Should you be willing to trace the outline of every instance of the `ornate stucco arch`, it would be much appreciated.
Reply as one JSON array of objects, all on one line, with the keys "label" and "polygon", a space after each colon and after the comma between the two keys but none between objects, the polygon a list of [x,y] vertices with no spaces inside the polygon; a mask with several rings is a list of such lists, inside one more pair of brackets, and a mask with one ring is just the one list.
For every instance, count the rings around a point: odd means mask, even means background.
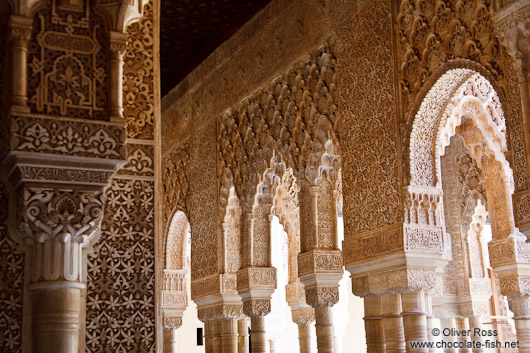
[{"label": "ornate stucco arch", "polygon": [[[511,195],[514,190],[513,173],[504,154],[507,150],[506,139],[506,123],[499,98],[493,86],[484,76],[470,69],[458,68],[449,70],[437,80],[425,97],[415,117],[409,142],[410,158],[410,182],[409,191],[420,189],[429,190],[433,194],[438,194],[441,189],[440,157],[445,153],[445,147],[449,145],[451,137],[457,134],[463,137],[465,144],[481,169],[485,172],[487,189],[489,189],[490,212],[494,229],[494,237],[504,238],[512,234],[517,234],[513,217]],[[438,224],[443,226],[443,220]]]},{"label": "ornate stucco arch", "polygon": [[189,223],[186,214],[177,207],[172,213],[170,220],[165,233],[165,239],[163,247],[164,261],[161,308],[163,313],[163,321],[165,329],[176,329],[182,325],[182,315],[187,306],[187,288],[186,279],[187,265],[186,261],[187,247],[187,241],[189,230]]}]

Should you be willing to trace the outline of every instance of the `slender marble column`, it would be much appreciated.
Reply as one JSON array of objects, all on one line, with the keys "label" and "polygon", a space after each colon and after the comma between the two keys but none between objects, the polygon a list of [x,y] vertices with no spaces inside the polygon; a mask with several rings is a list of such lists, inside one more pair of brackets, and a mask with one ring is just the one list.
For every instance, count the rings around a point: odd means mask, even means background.
[{"label": "slender marble column", "polygon": [[274,339],[270,339],[269,342],[269,352],[272,353],[276,353],[276,343]]},{"label": "slender marble column", "polygon": [[[432,303],[432,296],[426,292],[424,293],[425,299],[426,312],[427,328],[427,333],[428,341],[430,342],[434,342],[434,337],[432,333],[432,331],[434,327],[434,319]],[[429,353],[434,353],[436,349],[434,347],[433,348],[429,348]]]},{"label": "slender marble column", "polygon": [[214,320],[213,322],[212,320],[213,328],[213,353],[222,353],[221,337],[221,333],[220,331],[221,329],[220,320]]},{"label": "slender marble column", "polygon": [[402,308],[401,307],[401,297],[399,293],[394,293],[390,294],[386,294],[382,296],[382,302],[383,322],[385,342],[386,349],[386,353],[404,353],[406,350],[406,345],[404,332],[403,319],[401,315]]},{"label": "slender marble column", "polygon": [[[455,318],[443,318],[441,320],[440,318],[442,329],[441,327],[442,332],[444,329],[448,329],[450,330],[456,328]],[[444,353],[457,353],[458,350],[455,348],[444,348]],[[446,341],[453,341],[451,340],[447,340],[446,338]],[[443,334],[442,337],[444,337]]]},{"label": "slender marble column", "polygon": [[238,353],[249,353],[249,344],[248,323],[248,318],[238,319]]},{"label": "slender marble column", "polygon": [[325,305],[315,306],[316,325],[317,347],[319,353],[333,353],[333,343],[334,339],[332,307]]},{"label": "slender marble column", "polygon": [[32,301],[32,313],[33,317],[32,326],[33,346],[32,353],[66,353],[77,352],[79,343],[80,309],[81,290],[84,288],[84,284],[77,282],[59,281],[36,282],[30,286]]},{"label": "slender marble column", "polygon": [[251,317],[251,349],[252,353],[267,353],[266,348],[267,348],[267,344],[265,326],[265,315],[257,315]]},{"label": "slender marble column", "polygon": [[205,322],[205,352],[208,353],[213,353],[214,351],[214,322],[212,321],[209,321]]},{"label": "slender marble column", "polygon": [[233,318],[228,318],[219,321],[220,330],[221,352],[224,353],[237,353],[238,347],[238,320]]},{"label": "slender marble column", "polygon": [[[459,332],[465,331],[469,329],[468,319],[465,317],[457,317],[459,318],[455,318],[456,328]],[[453,337],[453,340],[457,340],[459,342],[463,342],[464,344],[464,348],[459,348],[459,353],[472,353],[471,349],[466,346],[467,342],[469,342],[470,338],[469,336],[465,336],[461,335],[457,337],[458,338]]]},{"label": "slender marble column", "polygon": [[469,326],[471,330],[471,339],[475,342],[481,344],[475,344],[473,349],[472,350],[473,353],[480,353],[485,352],[485,349],[483,348],[484,338],[483,336],[479,334],[475,335],[475,329],[477,329],[481,330],[482,328],[482,317],[480,316],[470,316],[468,320],[469,320]]},{"label": "slender marble column", "polygon": [[385,353],[385,341],[383,320],[382,313],[382,302],[380,296],[368,296],[364,298],[364,306],[365,318],[364,316],[367,349],[367,353]]},{"label": "slender marble column", "polygon": [[298,325],[299,339],[300,353],[311,353],[311,342],[310,327],[310,323],[306,322],[304,323],[299,323]]},{"label": "slender marble column", "polygon": [[27,105],[27,62],[28,42],[31,36],[32,19],[21,16],[11,16],[10,22],[12,63],[12,87],[11,110],[14,112],[24,112],[29,113],[29,109]]},{"label": "slender marble column", "polygon": [[515,325],[517,333],[517,337],[519,344],[519,353],[530,353],[530,296],[523,296],[521,297],[513,297],[509,299],[510,310],[514,313],[514,317]]},{"label": "slender marble column", "polygon": [[423,291],[410,291],[401,293],[402,305],[402,313],[405,338],[407,346],[407,352],[429,353],[429,348],[412,348],[412,342],[428,342],[427,329],[427,320],[425,310],[425,297]]},{"label": "slender marble column", "polygon": [[177,353],[177,330],[174,328],[164,328],[163,331],[163,353]]}]

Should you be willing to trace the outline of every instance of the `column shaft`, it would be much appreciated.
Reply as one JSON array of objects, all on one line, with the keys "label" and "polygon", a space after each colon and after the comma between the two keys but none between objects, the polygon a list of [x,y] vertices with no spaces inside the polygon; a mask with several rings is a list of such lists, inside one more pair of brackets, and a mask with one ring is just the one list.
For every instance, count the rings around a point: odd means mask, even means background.
[{"label": "column shaft", "polygon": [[332,316],[332,306],[320,305],[315,307],[316,325],[317,347],[319,353],[333,353],[334,343],[333,321]]},{"label": "column shaft", "polygon": [[[470,329],[469,328],[468,321],[466,317],[458,317],[460,318],[455,318],[456,328],[458,331],[462,331]],[[464,342],[464,344],[468,342],[469,340],[469,336],[463,336],[461,335],[457,337],[458,342]],[[466,347],[462,348],[459,348],[459,353],[471,353],[471,349]],[[455,336],[454,338],[453,336],[453,340],[456,340]]]},{"label": "column shaft", "polygon": [[251,317],[251,349],[252,353],[267,353],[266,351],[267,343],[266,339],[265,322],[265,316],[258,315]]},{"label": "column shaft", "polygon": [[299,339],[300,353],[311,353],[311,343],[310,328],[310,324],[308,323],[299,323],[298,325]]},{"label": "column shaft", "polygon": [[80,304],[82,284],[75,282],[50,282],[35,283],[32,287],[32,319],[33,353],[66,353],[77,352],[79,343],[80,311]]},{"label": "column shaft", "polygon": [[248,318],[238,319],[238,353],[249,353],[249,345],[248,324]]},{"label": "column shaft", "polygon": [[221,353],[237,353],[238,345],[237,346],[238,340],[238,320],[233,318],[230,318],[219,321],[220,329]]},{"label": "column shaft", "polygon": [[412,342],[428,342],[427,329],[427,320],[425,310],[425,299],[423,291],[412,291],[410,292],[405,292],[401,294],[403,310],[402,312],[405,338],[406,342],[407,352],[417,352],[426,353],[430,352],[428,348],[412,348]]},{"label": "column shaft", "polygon": [[163,353],[177,353],[177,330],[174,328],[170,328],[168,329],[164,329],[163,332]]},{"label": "column shaft", "polygon": [[208,321],[206,322],[205,323],[205,353],[213,353],[214,351],[214,322],[212,321]]},{"label": "column shaft", "polygon": [[365,324],[366,341],[367,349],[367,353],[385,353],[385,343],[384,328],[382,314],[382,304],[380,296],[369,296],[364,298]]},{"label": "column shaft", "polygon": [[382,300],[383,322],[386,353],[403,353],[406,351],[406,347],[403,323],[403,319],[401,315],[401,298],[399,293],[394,293],[390,294],[386,294],[382,296]]},{"label": "column shaft", "polygon": [[483,347],[484,340],[482,336],[480,334],[476,335],[474,333],[474,329],[482,329],[482,318],[479,316],[471,316],[473,317],[469,317],[469,326],[471,330],[471,339],[475,342],[480,342],[480,346],[475,344],[473,349],[472,350],[473,353],[480,353],[485,352],[485,348],[478,348],[478,346]]},{"label": "column shaft", "polygon": [[[453,318],[442,318],[444,319],[440,319],[442,328],[441,329],[442,333],[443,331],[445,329],[452,329],[456,328],[455,319]],[[444,348],[443,352],[446,353],[457,353],[457,349],[455,348]],[[453,339],[448,338],[444,338],[447,342],[451,341],[452,343]],[[443,333],[441,336],[442,338],[444,337]]]},{"label": "column shaft", "polygon": [[213,322],[212,320],[213,328],[213,353],[222,353],[221,337],[220,326],[220,320],[214,320]]},{"label": "column shaft", "polygon": [[514,318],[517,335],[517,337],[519,344],[519,353],[530,353],[530,297],[525,296],[523,297],[518,297],[510,298],[509,303],[510,309],[514,314]]}]

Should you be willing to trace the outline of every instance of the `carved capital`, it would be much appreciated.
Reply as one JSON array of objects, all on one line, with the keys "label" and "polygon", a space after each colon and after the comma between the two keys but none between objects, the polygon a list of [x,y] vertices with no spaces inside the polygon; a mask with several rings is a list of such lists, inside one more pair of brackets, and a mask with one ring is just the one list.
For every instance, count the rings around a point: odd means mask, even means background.
[{"label": "carved capital", "polygon": [[118,53],[122,54],[126,52],[127,46],[127,35],[123,33],[111,31],[110,34],[110,50],[114,53]]},{"label": "carved capital", "polygon": [[243,313],[249,317],[258,316],[264,316],[270,313],[271,309],[271,303],[270,299],[243,299]]},{"label": "carved capital", "polygon": [[328,273],[339,274],[343,274],[343,267],[342,254],[340,250],[312,250],[298,255],[298,273],[300,277],[313,274],[323,274]]},{"label": "carved capital", "polygon": [[164,329],[177,329],[182,326],[182,316],[164,316],[163,321],[163,325]]},{"label": "carved capital", "polygon": [[334,287],[318,287],[306,287],[305,292],[306,290],[306,300],[309,305],[313,307],[322,306],[332,306],[338,303],[339,297],[339,293],[338,286]]},{"label": "carved capital", "polygon": [[303,306],[307,305],[306,303],[306,299],[304,286],[301,282],[296,282],[291,284],[286,285],[286,299],[289,306],[294,307]]},{"label": "carved capital", "polygon": [[71,189],[31,187],[21,188],[18,194],[16,221],[21,241],[32,249],[33,259],[33,267],[32,281],[52,280],[83,281],[81,261],[83,249],[89,247],[99,235],[103,204],[103,192]]},{"label": "carved capital", "polygon": [[293,322],[299,325],[300,324],[308,324],[314,321],[315,319],[315,313],[314,309],[310,307],[305,307],[307,308],[300,308],[292,309],[292,314]]},{"label": "carved capital", "polygon": [[31,18],[27,18],[22,16],[12,15],[10,18],[9,28],[10,26],[10,38],[14,47],[21,47],[26,48],[28,40],[31,38],[32,20]]},{"label": "carved capital", "polygon": [[239,292],[248,291],[270,290],[274,291],[277,285],[276,280],[276,268],[272,267],[251,267],[238,271],[237,276],[237,288]]}]

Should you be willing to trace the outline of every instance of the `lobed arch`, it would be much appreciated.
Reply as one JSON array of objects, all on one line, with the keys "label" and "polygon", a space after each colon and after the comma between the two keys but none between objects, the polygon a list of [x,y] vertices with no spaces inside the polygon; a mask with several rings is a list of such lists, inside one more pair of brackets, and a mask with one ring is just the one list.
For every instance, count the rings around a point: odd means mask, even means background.
[{"label": "lobed arch", "polygon": [[190,226],[186,213],[178,207],[171,212],[170,220],[167,225],[165,233],[165,238],[163,243],[164,265],[164,269],[175,270],[179,270],[186,269],[187,240],[187,236]]},{"label": "lobed arch", "polygon": [[494,238],[505,238],[513,234],[518,235],[513,216],[511,195],[514,191],[513,173],[504,154],[507,150],[506,137],[506,124],[500,100],[494,87],[482,74],[467,68],[455,68],[449,70],[436,81],[424,98],[414,119],[409,145],[410,189],[441,190],[441,180],[440,158],[445,152],[445,148],[449,145],[451,137],[457,134],[461,136],[471,155],[484,172],[492,229]]}]

